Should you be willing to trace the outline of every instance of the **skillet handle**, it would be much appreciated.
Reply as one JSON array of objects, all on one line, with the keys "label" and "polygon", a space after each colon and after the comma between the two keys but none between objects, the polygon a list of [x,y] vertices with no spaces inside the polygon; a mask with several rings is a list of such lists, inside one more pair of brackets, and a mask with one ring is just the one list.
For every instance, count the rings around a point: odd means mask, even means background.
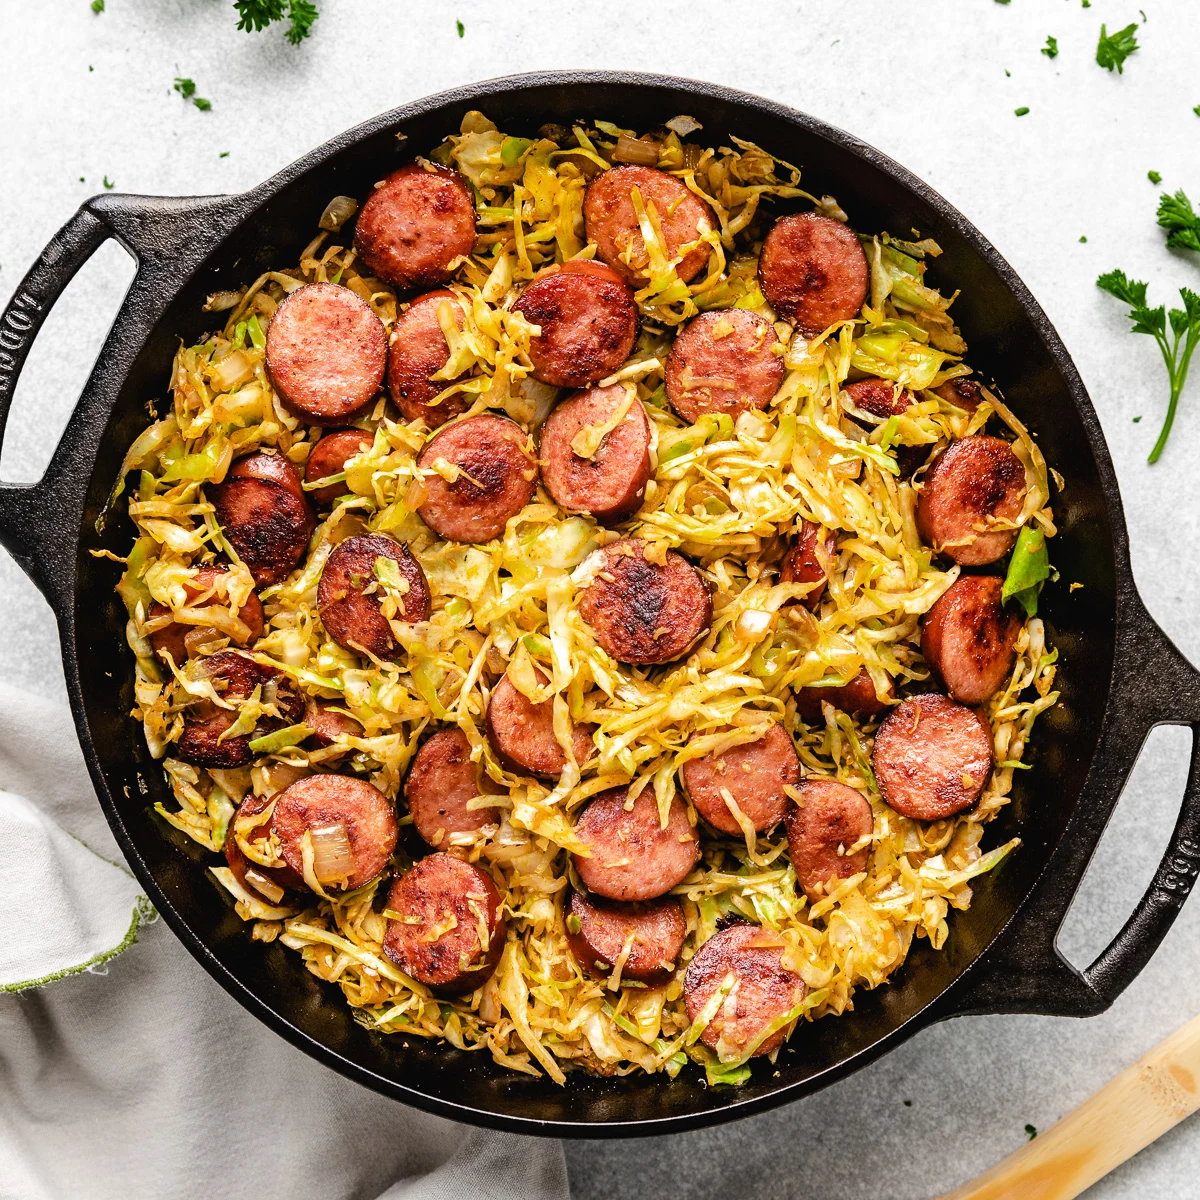
[{"label": "skillet handle", "polygon": [[[1117,608],[1119,635],[1108,714],[1080,802],[1053,858],[1009,929],[946,995],[939,1017],[975,1013],[1031,1013],[1068,1016],[1091,1016],[1108,1008],[1141,971],[1165,937],[1200,874],[1200,673],[1180,652],[1146,610],[1131,583]],[[1177,823],[1153,879],[1123,928],[1091,965],[1081,972],[1060,955],[1055,943],[1078,886],[1062,882],[1080,879],[1151,729],[1162,724],[1189,725],[1193,735],[1189,772]]]}]

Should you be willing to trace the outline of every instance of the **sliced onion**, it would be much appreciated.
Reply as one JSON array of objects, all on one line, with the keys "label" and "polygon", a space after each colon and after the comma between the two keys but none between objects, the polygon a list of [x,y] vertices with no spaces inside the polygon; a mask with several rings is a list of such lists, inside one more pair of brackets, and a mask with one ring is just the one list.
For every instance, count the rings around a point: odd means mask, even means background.
[{"label": "sliced onion", "polygon": [[684,138],[691,133],[703,129],[702,124],[693,117],[681,114],[665,122],[665,127],[676,133],[680,138]]},{"label": "sliced onion", "polygon": [[243,290],[226,290],[216,292],[209,295],[204,306],[204,310],[210,312],[219,312],[234,308],[241,301]]},{"label": "sliced onion", "polygon": [[337,232],[347,220],[354,216],[358,207],[357,201],[353,197],[343,196],[335,196],[327,205],[319,220],[319,228],[333,232]]},{"label": "sliced onion", "polygon": [[656,166],[659,158],[659,144],[653,140],[631,138],[626,135],[620,135],[612,155],[613,161],[646,166]]},{"label": "sliced onion", "polygon": [[314,856],[314,875],[323,884],[347,880],[354,874],[355,867],[353,850],[344,824],[336,824],[310,830]]},{"label": "sliced onion", "polygon": [[184,636],[184,644],[189,655],[196,655],[214,643],[225,639],[225,636],[212,626],[201,626],[189,630]]},{"label": "sliced onion", "polygon": [[285,895],[284,889],[272,880],[253,868],[247,868],[244,873],[245,881],[256,891],[260,893],[276,905]]}]

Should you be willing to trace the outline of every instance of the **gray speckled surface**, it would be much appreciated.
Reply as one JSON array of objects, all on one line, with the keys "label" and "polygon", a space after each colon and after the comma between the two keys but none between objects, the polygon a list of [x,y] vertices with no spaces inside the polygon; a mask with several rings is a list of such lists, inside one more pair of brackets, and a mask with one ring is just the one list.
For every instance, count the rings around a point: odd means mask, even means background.
[{"label": "gray speckled surface", "polygon": [[[1200,53],[1192,0],[1147,0],[1140,50],[1118,78],[1093,63],[1098,28],[1138,18],[1133,6],[982,0],[862,0],[854,5],[764,0],[749,11],[705,0],[690,3],[577,5],[531,0],[519,6],[389,0],[324,0],[314,40],[296,51],[277,34],[239,35],[226,0],[108,0],[106,13],[93,17],[86,0],[19,6],[11,0],[0,10],[0,41],[5,48],[0,135],[0,294],[6,296],[50,235],[107,176],[120,190],[182,194],[245,189],[344,127],[398,103],[458,83],[519,70],[580,65],[656,70],[707,78],[779,99],[852,131],[891,154],[956,203],[1007,256],[1049,313],[1074,356],[1103,421],[1124,493],[1136,576],[1151,611],[1193,660],[1200,660],[1195,594],[1200,575],[1200,480],[1192,453],[1200,428],[1200,378],[1188,389],[1170,448],[1156,469],[1144,464],[1164,405],[1162,372],[1151,341],[1127,335],[1119,306],[1094,288],[1096,274],[1117,265],[1150,281],[1157,300],[1181,283],[1200,285],[1200,257],[1166,252],[1152,218],[1157,193],[1145,173],[1156,168],[1167,186],[1200,191]],[[703,1197],[745,1192],[921,1200],[975,1174],[1020,1144],[1027,1121],[1043,1129],[1200,1008],[1200,902],[1192,901],[1151,965],[1107,1015],[1085,1022],[1037,1018],[965,1018],[936,1028],[816,1098],[723,1128],[639,1143],[580,1143],[567,1147],[574,1191],[580,1198],[649,1193]],[[1061,942],[1071,959],[1083,963],[1117,930],[1152,874],[1177,809],[1189,736],[1172,728],[1154,734],[1088,875]],[[122,251],[108,245],[69,290],[30,356],[0,467],[5,480],[37,477],[132,272]],[[55,631],[47,608],[10,560],[0,559],[0,595],[6,600],[0,674],[21,686],[62,697]],[[1095,1197],[1200,1197],[1194,1166],[1200,1131],[1192,1122],[1173,1132],[1094,1189]],[[170,91],[174,75],[191,75],[215,108],[201,114]],[[1038,52],[1048,33],[1057,36],[1061,54],[1052,61]]]}]

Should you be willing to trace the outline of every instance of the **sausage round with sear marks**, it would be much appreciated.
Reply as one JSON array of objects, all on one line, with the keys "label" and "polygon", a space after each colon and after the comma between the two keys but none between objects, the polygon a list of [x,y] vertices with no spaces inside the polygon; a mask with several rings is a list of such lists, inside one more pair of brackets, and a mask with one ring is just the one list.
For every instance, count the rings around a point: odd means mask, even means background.
[{"label": "sausage round with sear marks", "polygon": [[[829,702],[835,709],[854,715],[868,717],[878,715],[890,706],[878,697],[872,677],[864,666],[846,684],[829,686],[810,686],[799,689],[796,693],[797,711],[806,722],[823,722],[823,702]],[[889,677],[888,684],[888,698],[894,696],[894,686]]]},{"label": "sausage round with sear marks", "polygon": [[262,703],[277,707],[280,717],[262,716],[251,733],[232,737],[224,736],[238,719],[239,710],[226,708],[205,699],[194,702],[185,713],[183,728],[177,740],[175,754],[182,760],[196,766],[227,769],[248,765],[255,758],[249,744],[253,738],[301,721],[305,703],[289,677],[233,651],[223,651],[197,661],[192,670],[200,677],[210,680],[217,695],[226,701],[247,700],[258,687]]},{"label": "sausage round with sear marks", "polygon": [[310,739],[320,748],[326,748],[335,744],[341,737],[363,737],[365,732],[362,725],[354,718],[331,707],[331,702],[310,699],[307,704],[304,716],[304,722],[311,730]]},{"label": "sausage round with sear marks", "polygon": [[461,729],[455,726],[441,729],[423,743],[412,761],[404,786],[405,798],[416,830],[429,845],[436,847],[443,845],[450,834],[473,833],[486,826],[499,824],[503,811],[495,807],[468,808],[468,804],[482,795],[498,794],[499,790],[486,774],[479,762],[472,761],[470,743]]},{"label": "sausage round with sear marks", "polygon": [[843,390],[856,407],[881,418],[885,418],[904,413],[914,402],[913,394],[888,380],[873,377],[856,381],[844,386]]},{"label": "sausage round with sear marks", "polygon": [[[690,962],[685,975],[684,995],[689,1021],[694,1023],[716,1005],[698,1039],[711,1049],[725,1052],[729,1059],[744,1056],[772,1022],[783,1018],[805,999],[807,988],[800,976],[783,965],[782,957],[786,945],[780,936],[757,925],[739,922],[715,934],[703,944]],[[788,1028],[782,1027],[767,1035],[753,1051],[753,1056],[768,1055],[781,1046]]]},{"label": "sausage round with sear marks", "polygon": [[[328,433],[320,438],[310,453],[305,467],[304,482],[310,485],[318,481],[343,473],[348,461],[370,449],[374,440],[373,432],[357,429],[345,429]],[[338,498],[349,493],[349,488],[343,480],[309,491],[310,498],[319,506],[329,505]]]},{"label": "sausage round with sear marks", "polygon": [[447,540],[482,544],[502,535],[509,519],[516,515],[532,498],[536,489],[537,465],[528,452],[529,437],[511,420],[485,413],[445,427],[428,442],[418,458],[418,466],[424,470],[435,470],[440,459],[459,472],[452,483],[436,473],[423,479],[427,497],[417,510],[431,530]]},{"label": "sausage round with sear marks", "polygon": [[621,978],[654,986],[666,983],[674,973],[687,931],[686,921],[679,901],[667,898],[637,904],[621,903],[575,891],[571,896],[566,912],[567,942],[583,970],[594,978],[606,979],[624,954]]},{"label": "sausage round with sear marks", "polygon": [[683,655],[709,628],[712,616],[711,596],[700,575],[681,554],[667,550],[664,563],[652,562],[645,555],[647,543],[633,538],[616,541],[595,552],[600,557],[592,581],[578,598],[578,611],[591,628],[598,644],[618,661],[633,664],[652,664],[670,661]]},{"label": "sausage round with sear marks", "polygon": [[[555,736],[553,724],[553,696],[536,704],[519,691],[506,673],[493,691],[488,705],[486,719],[488,736],[494,751],[505,767],[517,773],[558,777],[567,765],[566,757]],[[572,745],[577,765],[582,766],[594,751],[590,727],[577,726],[572,729]],[[539,685],[544,686],[548,681],[546,674],[538,668],[536,672]]]},{"label": "sausage round with sear marks", "polygon": [[815,584],[806,595],[793,601],[815,611],[825,590],[829,572],[837,561],[837,544],[835,535],[830,532],[821,540],[820,526],[806,520],[802,525],[795,542],[783,559],[780,569],[780,583]]},{"label": "sausage round with sear marks", "polygon": [[705,413],[725,413],[734,418],[743,411],[765,409],[782,384],[785,372],[781,347],[771,321],[746,309],[733,308],[706,312],[694,318],[675,339],[666,363],[665,380],[666,397],[677,415],[692,425]]},{"label": "sausage round with sear marks", "polygon": [[363,409],[379,391],[383,380],[387,354],[386,334],[380,318],[363,299],[346,287],[330,283],[312,283],[297,288],[282,301],[271,319],[266,336],[266,366],[274,386],[288,408],[303,420],[320,424],[339,423]]},{"label": "sausage round with sear marks", "polygon": [[460,260],[471,253],[474,245],[476,214],[472,192],[466,180],[457,172],[439,165],[413,162],[392,173],[377,185],[362,207],[356,223],[354,243],[360,259],[374,275],[405,291],[434,287],[448,279]]},{"label": "sausage round with sear marks", "polygon": [[[156,602],[151,605],[148,614],[148,624],[158,626],[149,633],[149,641],[160,658],[168,654],[178,667],[191,655],[193,647],[218,638],[229,637],[237,646],[249,646],[263,634],[265,613],[256,592],[251,591],[236,615],[245,629],[236,633],[206,625],[203,621],[181,621],[174,619],[172,609]],[[192,578],[184,583],[189,607],[198,618],[204,609],[215,606],[230,609],[225,583],[229,570],[224,566],[200,567]]]},{"label": "sausage round with sear marks", "polygon": [[628,788],[617,788],[602,792],[586,804],[575,823],[577,838],[591,849],[591,857],[573,854],[574,867],[587,889],[611,900],[642,901],[658,898],[683,880],[700,859],[700,847],[697,833],[689,820],[686,807],[677,796],[671,800],[666,828],[662,829],[653,788],[643,789],[630,809],[626,808]]},{"label": "sausage round with sear marks", "polygon": [[[543,425],[539,447],[542,481],[556,503],[567,510],[586,513],[604,524],[617,524],[636,512],[642,501],[651,471],[651,428],[642,402],[622,385],[614,385],[575,394],[557,406]],[[578,454],[574,443],[581,437],[588,439],[590,430],[612,421],[629,400],[621,420],[595,445],[581,445],[590,455]]]},{"label": "sausage round with sear marks", "polygon": [[296,468],[282,455],[257,452],[235,462],[223,482],[207,490],[226,538],[259,587],[277,584],[290,573],[304,556],[315,522]]},{"label": "sausage round with sear marks", "polygon": [[[398,831],[394,809],[385,795],[367,781],[354,776],[335,774],[316,774],[296,781],[277,796],[270,827],[279,840],[281,854],[289,867],[303,876],[306,833],[313,846],[314,876],[325,891],[350,891],[363,886],[381,874],[395,849]],[[345,836],[335,834],[339,826]]]},{"label": "sausage round with sear marks", "polygon": [[[678,178],[655,168],[624,164],[601,173],[588,185],[583,208],[587,238],[596,244],[598,256],[634,288],[641,288],[648,282],[649,260],[632,197],[635,187],[647,212],[652,205],[657,213],[665,250],[669,260],[678,257],[682,248],[697,242],[701,235],[717,227],[712,209]],[[677,278],[686,283],[705,268],[712,248],[707,241],[699,241],[683,257],[676,267]]]},{"label": "sausage round with sear marks", "polygon": [[382,946],[386,956],[409,976],[440,994],[455,995],[472,992],[490,976],[503,951],[506,926],[500,915],[500,896],[490,876],[481,868],[445,853],[435,853],[419,861],[407,874],[392,885],[386,904],[390,917]]},{"label": "sausage round with sear marks", "polygon": [[1023,623],[1017,613],[1002,602],[1002,580],[995,576],[971,575],[958,578],[931,607],[923,620],[921,642],[922,653],[939,674],[953,699],[965,704],[981,704],[1001,687],[1011,671],[1015,660],[1015,644]]},{"label": "sausage round with sear marks", "polygon": [[974,412],[983,399],[981,386],[977,380],[957,376],[933,389],[936,395],[956,407],[968,412]]},{"label": "sausage round with sear marks", "polygon": [[741,836],[743,831],[722,794],[727,792],[744,816],[748,818],[757,832],[770,830],[783,819],[788,803],[785,785],[797,785],[801,777],[799,758],[789,735],[781,725],[773,724],[764,736],[755,741],[733,746],[684,763],[682,777],[689,799],[698,812],[710,825],[724,833]]},{"label": "sausage round with sear marks", "polygon": [[799,884],[811,902],[816,902],[830,890],[829,884],[867,870],[870,846],[866,845],[851,852],[851,848],[872,834],[874,825],[872,811],[868,800],[852,787],[832,779],[808,777],[800,784],[801,801],[789,806],[786,816],[786,826],[790,858]]},{"label": "sausage round with sear marks", "polygon": [[529,353],[533,378],[557,387],[585,388],[616,371],[629,356],[638,333],[638,313],[631,289],[610,266],[590,261],[569,261],[544,273],[527,286],[513,308],[541,331],[530,340]]},{"label": "sausage round with sear marks", "polygon": [[882,721],[873,746],[872,765],[882,799],[902,816],[922,821],[940,820],[968,809],[977,801],[989,777],[993,762],[993,742],[990,726],[982,713],[935,692],[907,698]]},{"label": "sausage round with sear marks", "polygon": [[1016,521],[1023,508],[1026,486],[1025,468],[1006,440],[978,434],[955,440],[929,467],[921,484],[916,519],[922,539],[934,549],[961,564],[971,566],[986,565],[1000,559],[1015,543],[1017,529],[988,529],[989,520]]},{"label": "sausage round with sear marks", "polygon": [[[253,895],[261,896],[265,902],[278,903],[282,898],[273,895],[273,887],[278,887],[286,892],[304,890],[303,876],[283,862],[273,866],[266,866],[248,859],[237,843],[237,836],[248,842],[266,841],[271,835],[270,816],[263,816],[270,803],[270,797],[260,797],[250,793],[236,811],[227,828],[223,851],[230,870],[239,884]],[[266,886],[267,891],[263,891],[260,882]]]},{"label": "sausage round with sear marks", "polygon": [[776,221],[764,240],[758,267],[758,280],[765,298],[779,316],[794,322],[802,334],[812,338],[834,324],[857,317],[867,296],[869,273],[866,257],[853,230],[830,217],[812,212],[783,216]]},{"label": "sausage round with sear marks", "polygon": [[[384,534],[350,536],[337,545],[325,561],[317,591],[317,608],[327,633],[341,647],[361,653],[364,649],[378,658],[392,658],[401,651],[383,609],[384,585],[375,566],[380,558],[394,563],[400,579],[407,587],[407,591],[394,590],[395,613],[393,619],[409,622],[427,621],[430,613],[430,592],[423,570],[404,545]],[[365,592],[370,584],[376,590]]]},{"label": "sausage round with sear marks", "polygon": [[388,351],[388,385],[393,401],[406,421],[423,420],[433,429],[466,411],[472,401],[462,393],[455,393],[435,403],[438,396],[455,381],[432,379],[447,364],[450,352],[441,324],[443,304],[460,331],[464,325],[463,311],[456,295],[444,289],[417,296],[394,324]]}]

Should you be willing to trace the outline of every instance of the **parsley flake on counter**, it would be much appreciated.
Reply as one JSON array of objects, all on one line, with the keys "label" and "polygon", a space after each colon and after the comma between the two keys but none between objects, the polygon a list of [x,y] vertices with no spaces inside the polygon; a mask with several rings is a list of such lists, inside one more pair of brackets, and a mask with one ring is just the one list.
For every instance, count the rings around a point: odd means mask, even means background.
[{"label": "parsley flake on counter", "polygon": [[1160,183],[1162,179],[1161,174],[1155,170],[1151,170],[1146,174],[1150,182],[1156,185]]},{"label": "parsley flake on counter", "polygon": [[112,190],[115,186],[115,181],[110,181],[106,175],[103,178],[103,187],[107,190]]},{"label": "parsley flake on counter", "polygon": [[1097,286],[1130,306],[1129,318],[1133,321],[1132,332],[1150,335],[1157,342],[1167,370],[1169,385],[1169,403],[1163,426],[1148,459],[1151,464],[1157,462],[1162,453],[1171,430],[1193,352],[1200,339],[1200,295],[1186,288],[1180,288],[1184,308],[1166,311],[1164,306],[1150,309],[1146,302],[1147,282],[1128,280],[1123,271],[1115,270],[1097,278]]},{"label": "parsley flake on counter", "polygon": [[1132,423],[1139,423],[1142,419],[1142,415],[1132,417]]},{"label": "parsley flake on counter", "polygon": [[229,157],[230,153],[229,151],[219,153],[219,158],[225,158]]},{"label": "parsley flake on counter", "polygon": [[95,14],[99,14],[105,11],[105,0],[92,0],[90,5],[91,11]]},{"label": "parsley flake on counter", "polygon": [[1020,117],[1026,115],[1032,110],[1027,106],[1022,106],[1014,110],[1014,115]]},{"label": "parsley flake on counter", "polygon": [[1079,243],[1086,243],[1088,240],[1086,235],[1081,235],[1079,239]]},{"label": "parsley flake on counter", "polygon": [[1026,1123],[1025,1128],[1025,1132],[1029,1140],[1032,1140],[1038,1136],[1038,1131],[1034,1125]]},{"label": "parsley flake on counter", "polygon": [[1200,251],[1200,218],[1193,209],[1191,201],[1183,191],[1179,189],[1174,196],[1162,194],[1157,211],[1157,223],[1167,231],[1166,243],[1169,248]]},{"label": "parsley flake on counter", "polygon": [[1131,23],[1111,36],[1107,34],[1106,25],[1102,23],[1096,54],[1096,63],[1111,72],[1115,68],[1119,74],[1123,74],[1123,64],[1128,57],[1139,49],[1135,34],[1137,27],[1137,23]]},{"label": "parsley flake on counter", "polygon": [[312,26],[319,16],[316,5],[309,0],[234,0],[234,5],[239,17],[237,28],[249,32],[259,32],[275,22],[287,19],[289,23],[286,36],[289,43],[296,45],[311,35]]},{"label": "parsley flake on counter", "polygon": [[1039,52],[1051,59],[1055,58],[1059,54],[1057,39],[1053,36],[1047,36],[1046,45]]},{"label": "parsley flake on counter", "polygon": [[457,34],[459,38],[463,38],[465,34],[465,26],[461,20],[456,20],[456,24]]},{"label": "parsley flake on counter", "polygon": [[1192,110],[1195,115],[1200,116],[1200,104],[1197,104]]},{"label": "parsley flake on counter", "polygon": [[209,111],[213,108],[211,101],[202,97],[196,96],[196,84],[192,79],[176,77],[174,81],[174,90],[185,100],[190,101],[198,109],[202,111]]}]

